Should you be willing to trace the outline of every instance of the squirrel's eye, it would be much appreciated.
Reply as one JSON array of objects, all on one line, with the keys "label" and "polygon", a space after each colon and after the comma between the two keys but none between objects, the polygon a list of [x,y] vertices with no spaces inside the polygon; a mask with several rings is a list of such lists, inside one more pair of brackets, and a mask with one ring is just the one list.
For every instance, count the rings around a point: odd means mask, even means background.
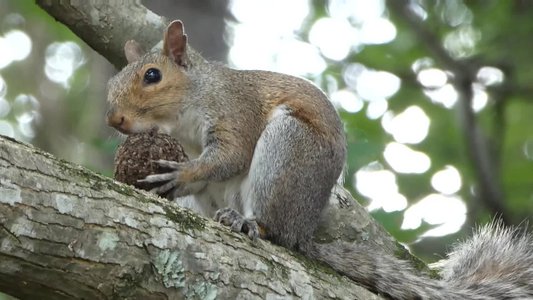
[{"label": "squirrel's eye", "polygon": [[161,73],[158,69],[154,68],[151,68],[147,70],[144,75],[144,82],[147,84],[151,84],[159,82],[161,79]]}]

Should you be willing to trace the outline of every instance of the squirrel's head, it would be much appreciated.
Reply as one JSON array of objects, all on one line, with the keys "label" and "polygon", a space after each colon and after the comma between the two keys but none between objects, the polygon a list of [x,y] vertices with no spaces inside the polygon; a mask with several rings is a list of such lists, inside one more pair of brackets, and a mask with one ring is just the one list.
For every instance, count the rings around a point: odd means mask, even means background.
[{"label": "squirrel's head", "polygon": [[106,116],[107,124],[126,134],[144,132],[156,127],[168,132],[172,123],[176,121],[177,112],[180,107],[181,100],[185,95],[190,82],[185,73],[190,64],[186,54],[187,40],[182,21],[174,21],[169,24],[164,34],[164,43],[162,52],[145,53],[137,42],[131,40],[126,43],[124,49],[128,65],[110,80],[108,84],[108,101],[110,106]]}]

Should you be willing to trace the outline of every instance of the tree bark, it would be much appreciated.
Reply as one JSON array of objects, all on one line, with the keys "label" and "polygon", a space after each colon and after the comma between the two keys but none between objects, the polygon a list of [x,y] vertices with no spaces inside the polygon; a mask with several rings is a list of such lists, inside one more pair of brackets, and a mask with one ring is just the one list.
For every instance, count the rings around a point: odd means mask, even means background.
[{"label": "tree bark", "polygon": [[[99,299],[120,298],[141,299],[217,298],[221,299],[300,298],[378,299],[378,297],[328,268],[266,241],[251,242],[245,235],[230,232],[227,228],[192,213],[164,200],[53,157],[37,149],[10,139],[0,138],[0,291],[22,298],[35,299]],[[71,29],[92,47],[118,66],[124,63],[122,46],[126,40],[134,39],[150,47],[158,42],[166,22],[139,4],[119,7],[114,1],[60,1],[38,0],[39,5]],[[321,220],[314,239],[321,243],[367,243],[370,247],[412,260],[405,249],[393,240],[342,187],[336,186]]]}]

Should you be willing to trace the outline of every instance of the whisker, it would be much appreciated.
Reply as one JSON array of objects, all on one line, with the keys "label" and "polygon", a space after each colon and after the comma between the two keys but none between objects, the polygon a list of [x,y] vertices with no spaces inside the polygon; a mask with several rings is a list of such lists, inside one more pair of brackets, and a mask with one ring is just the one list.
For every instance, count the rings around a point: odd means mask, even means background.
[{"label": "whisker", "polygon": [[138,112],[141,114],[148,113],[146,112],[156,111],[162,109],[168,109],[168,107],[171,107],[176,105],[176,103],[174,102],[168,102],[166,103],[162,103],[146,107],[142,107],[138,109]]}]

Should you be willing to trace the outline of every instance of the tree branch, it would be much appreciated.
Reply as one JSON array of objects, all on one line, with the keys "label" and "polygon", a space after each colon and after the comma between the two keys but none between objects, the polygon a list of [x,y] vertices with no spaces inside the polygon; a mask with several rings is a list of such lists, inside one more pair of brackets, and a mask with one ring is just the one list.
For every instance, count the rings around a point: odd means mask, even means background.
[{"label": "tree branch", "polygon": [[0,290],[20,298],[41,299],[69,299],[74,298],[97,299],[119,298],[150,299],[182,298],[188,296],[228,299],[240,298],[247,299],[283,296],[324,298],[375,299],[379,298],[348,280],[287,250],[264,241],[253,243],[244,235],[234,233],[216,223],[198,216],[169,202],[98,175],[72,164],[57,160],[50,155],[30,146],[0,137],[0,262]]}]

